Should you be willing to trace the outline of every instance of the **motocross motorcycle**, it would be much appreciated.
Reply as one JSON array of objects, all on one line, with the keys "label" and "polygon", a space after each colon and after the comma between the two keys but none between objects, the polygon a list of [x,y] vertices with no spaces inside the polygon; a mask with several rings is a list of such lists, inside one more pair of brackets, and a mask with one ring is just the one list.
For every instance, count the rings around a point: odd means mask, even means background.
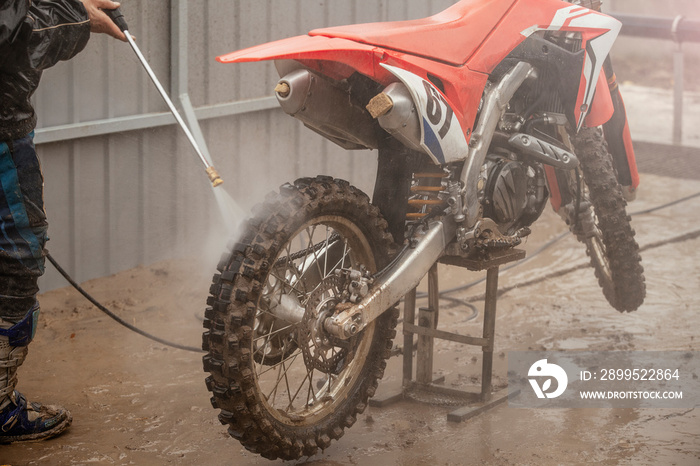
[{"label": "motocross motorcycle", "polygon": [[348,182],[325,176],[300,179],[282,186],[255,209],[242,235],[223,256],[210,289],[203,341],[206,382],[222,425],[249,450],[268,458],[296,459],[324,449],[354,423],[375,392],[390,353],[398,317],[397,302],[419,283],[436,261],[452,256],[481,259],[519,244],[549,202],[585,246],[605,297],[618,311],[634,311],[644,300],[645,287],[638,246],[625,209],[639,182],[626,116],[608,55],[622,24],[599,11],[600,0],[464,0],[427,19],[328,28],[217,57],[223,63],[273,60],[281,78],[274,92],[282,108],[309,128],[346,149],[378,149],[378,171],[372,200]]}]

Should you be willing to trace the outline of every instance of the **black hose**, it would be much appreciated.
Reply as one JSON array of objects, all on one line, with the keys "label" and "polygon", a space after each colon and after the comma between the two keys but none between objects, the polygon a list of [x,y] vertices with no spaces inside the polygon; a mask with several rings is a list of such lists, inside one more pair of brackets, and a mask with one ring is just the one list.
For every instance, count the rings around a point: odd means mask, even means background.
[{"label": "black hose", "polygon": [[[161,344],[175,348],[192,352],[203,353],[200,348],[174,343],[153,335],[132,325],[125,321],[101,304],[77,283],[70,276],[57,262],[51,255],[47,253],[47,258],[60,274],[79,292],[89,301],[104,313],[118,323],[132,331]],[[478,310],[471,302],[478,300],[482,297],[473,297],[468,300],[450,297],[445,295],[452,293],[465,290],[484,282],[487,279],[483,278],[464,285],[439,292],[439,298],[463,305],[472,309],[472,314],[466,320],[472,320],[478,316]],[[546,243],[531,255],[524,259],[501,269],[505,271],[521,265],[532,259],[568,235],[569,231],[565,231]],[[700,196],[700,192],[653,208],[629,214],[633,216],[651,213]],[[700,231],[666,241],[662,241],[642,248],[642,250],[649,249],[677,241],[682,241],[700,236]],[[586,266],[587,263],[562,271],[553,273],[557,275],[561,275]],[[527,282],[523,284],[517,284],[498,292],[501,294],[519,286],[525,286],[533,283]],[[416,298],[425,298],[427,293],[419,293]],[[552,276],[549,275],[535,280],[539,282]]]},{"label": "black hose", "polygon": [[637,215],[641,215],[651,213],[671,206],[700,196],[700,192],[693,194],[677,200],[655,207],[640,211],[629,214],[633,216]]},{"label": "black hose", "polygon": [[[439,299],[449,301],[457,305],[460,305],[471,309],[472,313],[464,320],[464,322],[473,320],[477,318],[479,314],[479,310],[475,305],[468,301],[464,299],[447,296],[445,292],[439,292]],[[428,292],[420,292],[416,294],[416,299],[423,299],[428,298]]]},{"label": "black hose", "polygon": [[47,258],[56,269],[72,286],[101,311],[114,320],[125,327],[145,337],[157,342],[174,348],[195,352],[202,353],[203,349],[171,342],[155,336],[136,327],[123,320],[100,303],[71,278],[69,274],[61,267],[51,255],[47,253]]}]

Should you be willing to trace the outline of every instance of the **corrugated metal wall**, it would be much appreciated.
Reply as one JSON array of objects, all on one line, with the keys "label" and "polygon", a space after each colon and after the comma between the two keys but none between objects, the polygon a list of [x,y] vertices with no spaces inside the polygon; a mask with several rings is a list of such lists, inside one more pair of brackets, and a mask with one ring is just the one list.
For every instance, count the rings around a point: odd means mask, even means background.
[{"label": "corrugated metal wall", "polygon": [[[79,282],[167,258],[201,254],[223,229],[211,188],[195,155],[179,129],[172,124],[119,133],[41,143],[43,134],[65,125],[137,115],[164,112],[168,110],[127,45],[103,36],[93,36],[85,51],[74,59],[46,71],[35,100],[39,116],[38,147],[45,176],[45,194],[50,223],[49,251]],[[246,100],[270,95],[277,76],[271,64],[222,65],[213,60],[217,55],[272,40],[301,34],[318,27],[376,21],[411,19],[427,16],[450,6],[455,0],[188,0],[189,65],[189,94],[194,107]],[[323,139],[277,109],[204,120],[201,127],[215,164],[225,181],[225,188],[246,210],[283,182],[303,176],[327,174],[347,179],[371,194],[376,167],[376,153],[365,151],[348,153]],[[171,67],[176,51],[171,51],[171,7],[176,7],[176,0],[124,0],[121,6],[139,46],[165,87],[170,90]],[[44,291],[66,284],[49,265],[41,284]],[[223,251],[224,241],[213,246]]]}]

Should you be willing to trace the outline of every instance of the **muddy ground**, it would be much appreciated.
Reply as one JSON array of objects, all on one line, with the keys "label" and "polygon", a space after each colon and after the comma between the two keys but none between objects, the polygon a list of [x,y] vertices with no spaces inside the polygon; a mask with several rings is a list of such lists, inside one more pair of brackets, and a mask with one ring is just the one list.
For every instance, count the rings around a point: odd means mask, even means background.
[{"label": "muddy ground", "polygon": [[[25,365],[20,370],[20,389],[32,399],[61,404],[73,411],[74,424],[64,436],[42,443],[0,447],[0,464],[239,464],[272,464],[245,451],[218,422],[205,387],[200,354],[165,347],[126,330],[102,314],[69,287],[42,294],[40,328]],[[599,463],[604,464],[700,464],[700,418],[698,410],[618,409],[524,410],[504,405],[461,425],[445,421],[449,408],[402,402],[383,409],[370,407],[344,437],[318,456],[291,464],[382,465]],[[497,324],[495,384],[505,385],[507,352],[515,350],[700,350],[700,265],[697,260],[700,239],[696,239],[659,246],[643,251],[648,291],[646,302],[636,313],[621,315],[604,301],[590,267],[512,291],[500,297]],[[197,347],[200,341],[202,312],[215,260],[187,258],[134,269],[84,284],[86,289],[129,322],[163,337]],[[633,218],[641,246],[648,245],[698,229],[699,198],[658,212]],[[501,275],[501,286],[513,285],[585,261],[583,247],[568,237],[533,260]],[[475,384],[480,368],[479,350],[439,341],[436,345],[435,375],[445,375],[448,387],[467,388]],[[629,210],[638,211],[700,191],[700,182],[643,175],[643,188]],[[467,322],[468,311],[445,304],[440,317],[441,326],[466,334],[480,335],[481,317]],[[566,229],[550,210],[537,224],[525,248],[530,252]],[[468,282],[482,275],[446,267],[441,269],[441,284],[448,286]],[[387,392],[400,384],[400,360],[393,358],[379,389]],[[461,294],[469,297],[484,291],[478,287]]]}]

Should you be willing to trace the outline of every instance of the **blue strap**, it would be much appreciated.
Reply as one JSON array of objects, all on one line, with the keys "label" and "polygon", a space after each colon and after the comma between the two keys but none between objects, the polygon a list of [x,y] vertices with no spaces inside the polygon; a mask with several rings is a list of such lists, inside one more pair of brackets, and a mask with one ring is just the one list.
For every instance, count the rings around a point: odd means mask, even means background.
[{"label": "blue strap", "polygon": [[[14,391],[15,406],[12,410],[11,405],[0,413],[0,439],[9,439],[46,432],[53,428],[61,419],[60,414],[51,416],[41,412],[41,405],[34,403],[29,403],[21,392]],[[41,414],[35,419],[30,421],[28,413],[30,410]]]},{"label": "blue strap", "polygon": [[36,332],[40,310],[38,301],[29,311],[22,320],[8,329],[0,329],[0,336],[8,337],[10,347],[22,347],[27,346],[32,340]]},{"label": "blue strap", "polygon": [[0,431],[6,433],[15,427],[18,421],[22,425],[22,414],[26,418],[27,403],[26,398],[20,393],[15,391],[15,399],[16,405],[14,409],[0,413]]}]

